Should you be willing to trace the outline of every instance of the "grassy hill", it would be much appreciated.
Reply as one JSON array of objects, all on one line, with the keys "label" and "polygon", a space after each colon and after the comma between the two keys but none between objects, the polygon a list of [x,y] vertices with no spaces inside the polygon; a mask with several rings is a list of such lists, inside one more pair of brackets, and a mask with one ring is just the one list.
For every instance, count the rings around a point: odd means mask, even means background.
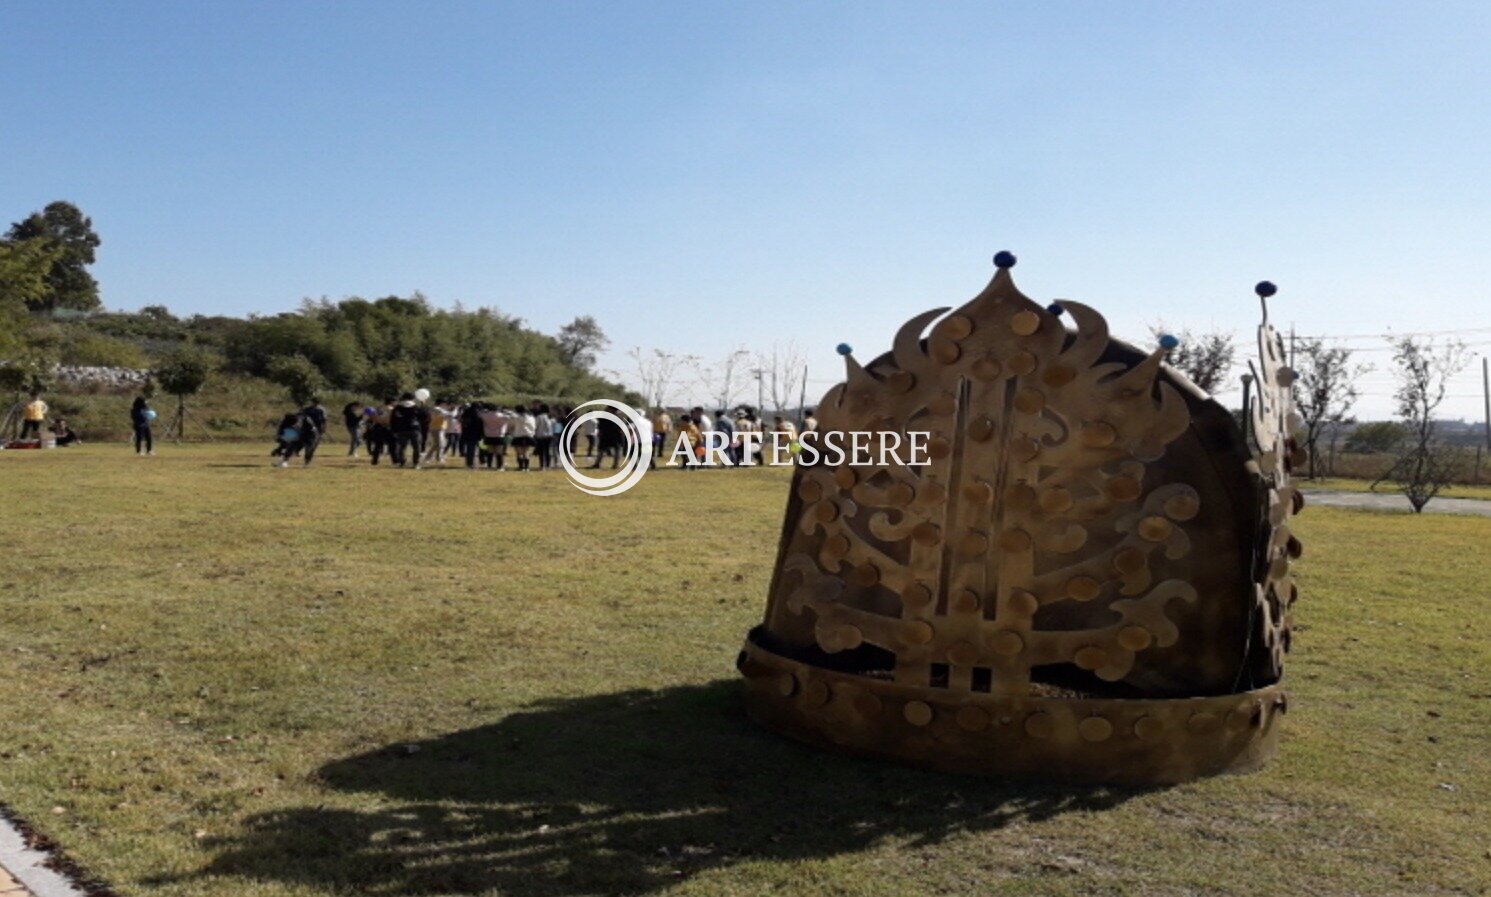
[{"label": "grassy hill", "polygon": [[[577,341],[572,333],[552,336],[532,330],[520,320],[492,310],[437,310],[418,297],[309,302],[296,312],[248,319],[198,316],[180,319],[161,306],[130,313],[63,313],[30,316],[23,331],[24,347],[0,372],[3,386],[17,396],[38,378],[56,414],[66,417],[85,439],[124,439],[129,435],[128,404],[140,391],[139,385],[84,383],[57,376],[52,365],[150,372],[181,356],[203,360],[212,372],[201,392],[187,400],[191,419],[183,434],[188,440],[261,438],[272,432],[274,421],[315,393],[332,409],[350,401],[370,402],[423,386],[439,397],[481,398],[506,404],[535,401],[567,405],[605,396],[637,402],[639,397],[589,371],[587,361],[605,337],[597,332]],[[153,400],[163,425],[173,417],[177,400],[156,390]]]}]

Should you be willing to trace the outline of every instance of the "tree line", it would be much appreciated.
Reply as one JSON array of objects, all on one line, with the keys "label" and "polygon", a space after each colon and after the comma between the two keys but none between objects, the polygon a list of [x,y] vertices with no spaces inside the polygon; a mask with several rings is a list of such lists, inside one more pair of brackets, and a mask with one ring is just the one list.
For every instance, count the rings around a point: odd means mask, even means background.
[{"label": "tree line", "polygon": [[421,386],[454,398],[498,397],[577,401],[598,397],[639,398],[593,371],[597,354],[608,342],[594,318],[580,316],[552,336],[532,330],[520,319],[489,308],[444,310],[433,307],[422,295],[307,301],[295,312],[242,319],[217,316],[177,317],[162,305],[147,306],[134,313],[102,312],[98,284],[88,269],[101,242],[90,219],[71,203],[58,201],[12,224],[0,242],[0,384],[17,391],[46,387],[50,371],[59,363],[150,369],[158,386],[174,395],[193,394],[217,371],[263,378],[283,386],[297,402],[324,388],[382,398]]}]

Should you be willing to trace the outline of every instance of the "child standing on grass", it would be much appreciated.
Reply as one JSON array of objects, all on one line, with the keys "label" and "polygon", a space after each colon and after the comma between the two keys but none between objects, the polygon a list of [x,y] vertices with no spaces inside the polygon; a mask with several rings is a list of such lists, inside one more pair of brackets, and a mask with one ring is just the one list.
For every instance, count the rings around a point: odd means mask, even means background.
[{"label": "child standing on grass", "polygon": [[389,428],[390,417],[395,401],[391,398],[385,400],[381,406],[377,408],[369,419],[368,426],[367,442],[372,465],[379,465],[381,456],[386,452],[391,453],[391,436]]},{"label": "child standing on grass", "polygon": [[139,396],[134,400],[130,413],[134,436],[133,440],[137,455],[147,454],[153,456],[153,437],[151,425],[156,413],[149,406],[144,396]]},{"label": "child standing on grass", "polygon": [[349,441],[348,457],[356,457],[357,450],[361,443],[361,431],[363,420],[363,406],[357,402],[349,402],[342,410],[344,425],[348,433]]},{"label": "child standing on grass", "polygon": [[519,406],[513,416],[512,431],[512,442],[515,452],[519,471],[529,472],[529,452],[535,446],[536,417],[527,407]]},{"label": "child standing on grass", "polygon": [[510,417],[494,404],[485,403],[480,406],[479,417],[480,423],[479,430],[482,440],[481,465],[491,469],[504,470],[505,464],[506,445],[505,440],[509,431]]},{"label": "child standing on grass", "polygon": [[424,459],[427,463],[432,459],[438,464],[444,464],[447,442],[447,434],[451,426],[454,413],[445,401],[437,403],[428,413],[429,432]]},{"label": "child standing on grass", "polygon": [[23,420],[19,438],[23,440],[32,439],[40,439],[42,425],[49,410],[47,404],[41,398],[39,393],[33,391],[30,395],[30,401],[23,406]]},{"label": "child standing on grass", "polygon": [[533,438],[540,471],[551,468],[551,448],[553,444],[553,424],[548,404],[537,404],[534,410],[535,429]]},{"label": "child standing on grass", "polygon": [[686,457],[681,466],[682,470],[689,471],[695,469],[698,463],[697,452],[702,445],[702,435],[700,430],[690,414],[684,414],[679,417],[678,432],[679,438],[687,452]]},{"label": "child standing on grass", "polygon": [[473,401],[465,405],[460,412],[460,452],[468,470],[475,470],[477,458],[481,445],[483,433],[480,403]]},{"label": "child standing on grass", "polygon": [[463,454],[462,447],[463,409],[459,402],[451,401],[445,404],[448,423],[446,433],[444,454]]},{"label": "child standing on grass", "polygon": [[393,462],[401,468],[412,462],[415,469],[421,469],[424,440],[429,428],[429,411],[419,404],[412,393],[405,392],[391,410],[389,428],[393,442]]}]

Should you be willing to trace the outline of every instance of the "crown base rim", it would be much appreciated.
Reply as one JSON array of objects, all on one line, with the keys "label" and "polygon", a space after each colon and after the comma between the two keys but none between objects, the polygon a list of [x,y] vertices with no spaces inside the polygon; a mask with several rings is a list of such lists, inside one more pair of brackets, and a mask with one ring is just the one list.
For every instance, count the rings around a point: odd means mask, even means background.
[{"label": "crown base rim", "polygon": [[1173,698],[1071,698],[954,691],[905,684],[822,668],[778,654],[757,642],[757,629],[748,636],[737,665],[745,679],[746,708],[753,721],[776,733],[822,749],[955,774],[1136,785],[1173,784],[1213,775],[1257,771],[1276,753],[1288,698],[1282,681],[1253,690],[1217,696]]}]

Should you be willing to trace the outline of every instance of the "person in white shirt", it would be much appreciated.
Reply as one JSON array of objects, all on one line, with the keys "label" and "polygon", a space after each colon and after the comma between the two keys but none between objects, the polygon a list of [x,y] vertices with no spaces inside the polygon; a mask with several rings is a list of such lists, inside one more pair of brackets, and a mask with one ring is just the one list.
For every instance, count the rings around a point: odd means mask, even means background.
[{"label": "person in white shirt", "polygon": [[586,447],[585,452],[586,456],[594,456],[596,449],[597,423],[595,419],[587,419],[581,426],[581,433],[584,437],[586,441]]},{"label": "person in white shirt", "polygon": [[643,408],[636,408],[636,424],[638,432],[638,452],[647,457],[649,469],[656,469],[656,458],[653,449],[654,441],[653,437],[654,433],[653,423]]},{"label": "person in white shirt", "polygon": [[479,413],[482,433],[482,450],[480,454],[480,460],[483,466],[500,470],[505,470],[506,440],[511,424],[510,416],[495,405],[483,404]]},{"label": "person in white shirt", "polygon": [[737,419],[735,427],[735,451],[736,455],[735,464],[743,466],[755,464],[755,457],[759,450],[759,442],[754,441],[755,437],[745,434],[757,434],[761,431],[759,425],[749,413],[741,412]]},{"label": "person in white shirt", "polygon": [[536,416],[525,406],[519,406],[512,417],[511,442],[515,452],[519,471],[529,472],[529,454],[535,444],[535,435],[537,428]]}]

